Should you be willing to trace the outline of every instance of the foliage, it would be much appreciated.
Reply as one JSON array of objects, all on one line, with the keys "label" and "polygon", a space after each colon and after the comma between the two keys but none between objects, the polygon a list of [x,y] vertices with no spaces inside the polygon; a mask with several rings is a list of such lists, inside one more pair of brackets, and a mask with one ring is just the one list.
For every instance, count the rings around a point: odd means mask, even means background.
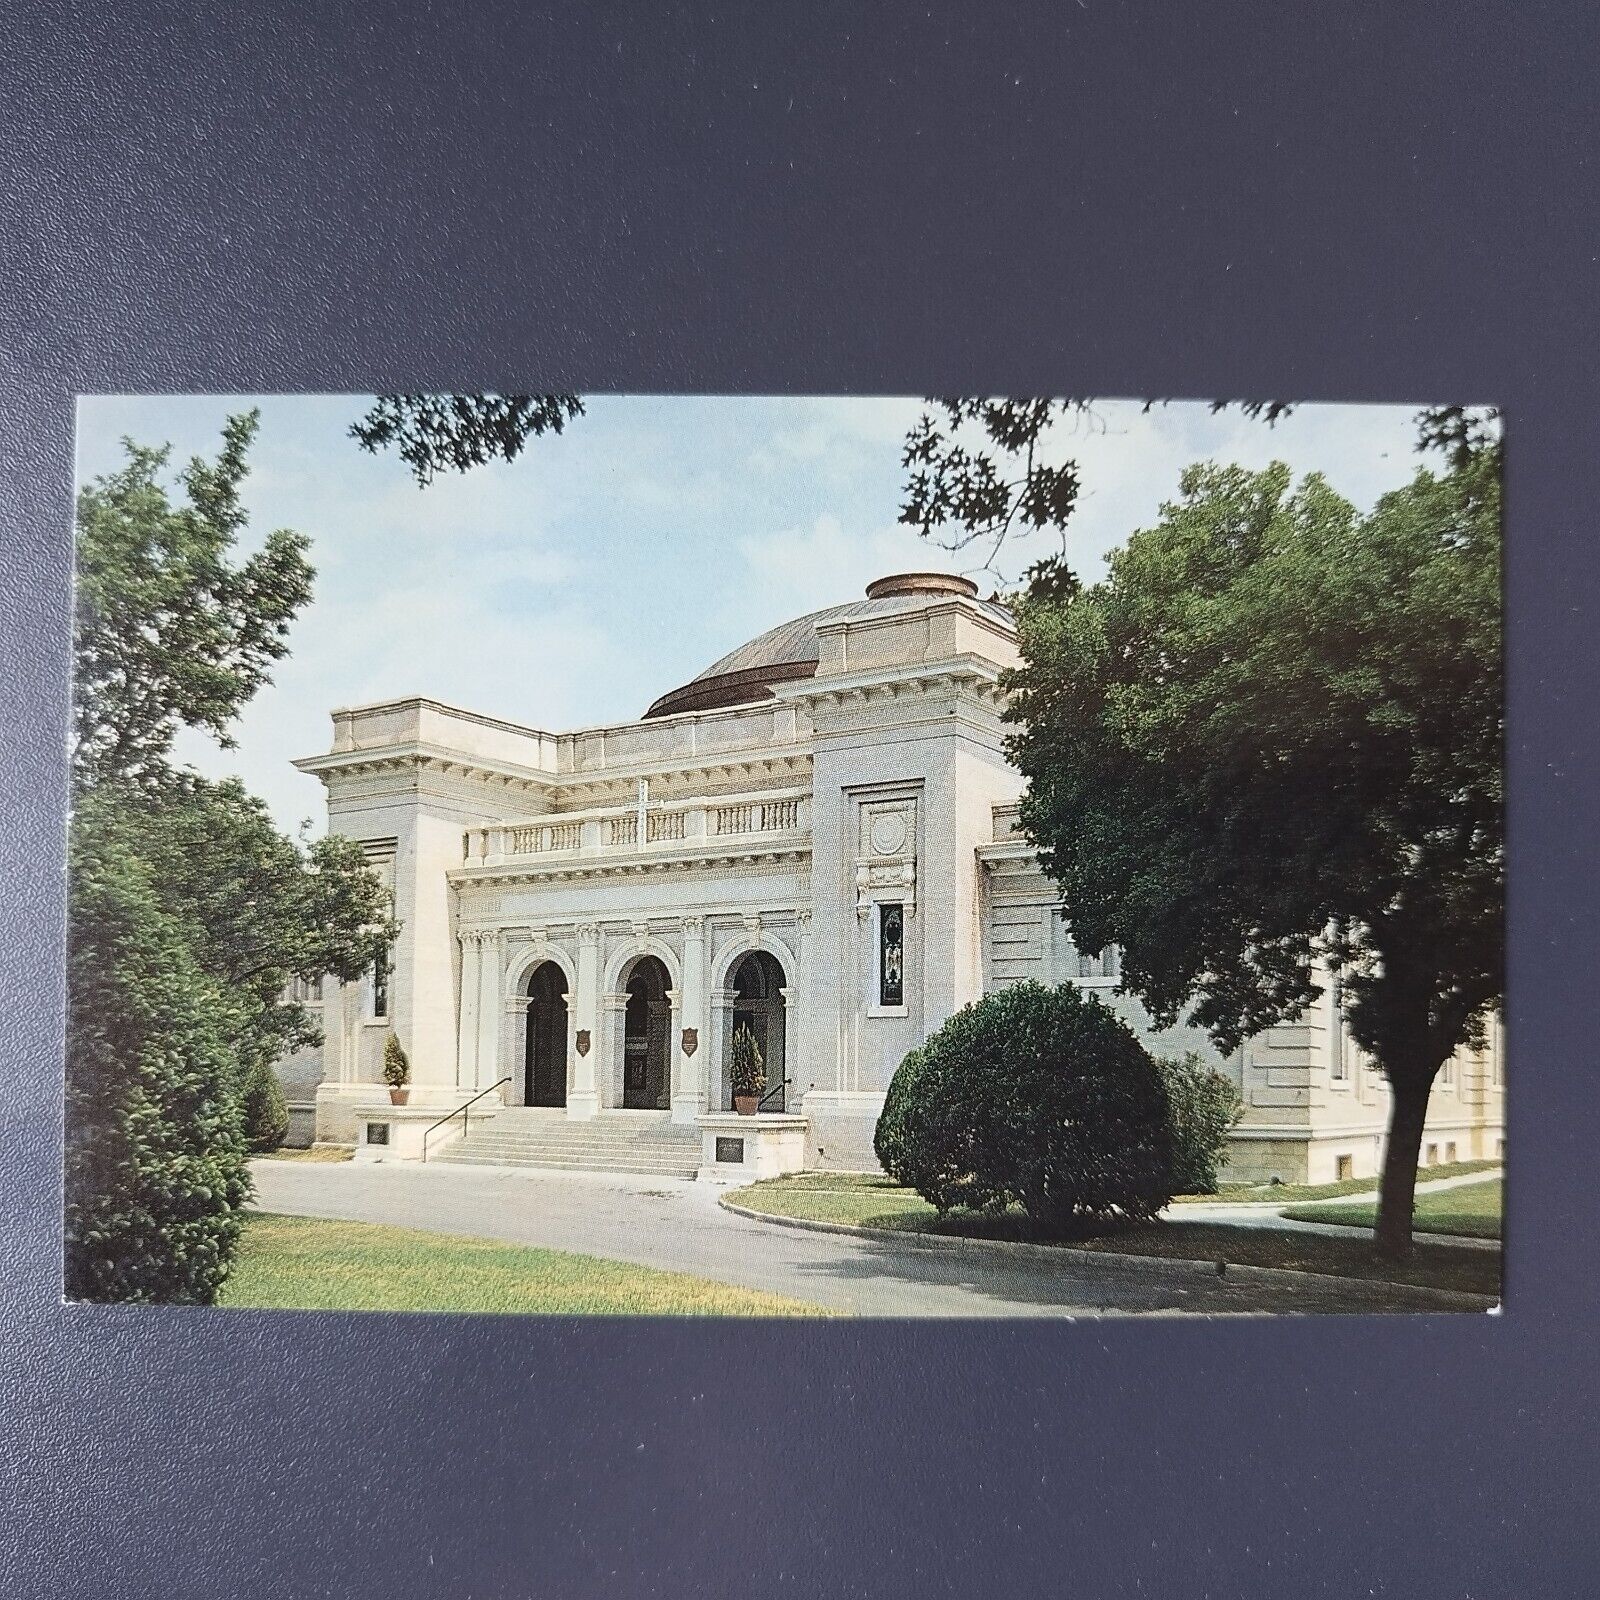
[{"label": "foliage", "polygon": [[730,1048],[729,1068],[732,1091],[735,1095],[759,1095],[765,1088],[765,1070],[761,1051],[753,1033],[747,1025],[742,1025],[735,1031]]},{"label": "foliage", "polygon": [[363,420],[353,425],[350,432],[369,453],[395,445],[420,486],[426,487],[439,470],[463,471],[498,458],[514,461],[529,438],[551,432],[560,435],[567,421],[583,413],[583,403],[576,395],[420,395],[381,395]]},{"label": "foliage", "polygon": [[[948,551],[977,546],[984,556],[984,569],[994,571],[1010,534],[1049,529],[1060,538],[1060,550],[1035,561],[1026,574],[1031,591],[1076,584],[1066,562],[1066,532],[1080,488],[1077,464],[1062,455],[1074,435],[1103,425],[1091,401],[1080,399],[1007,399],[962,397],[931,400],[906,438],[901,458],[906,475],[899,520]],[[1462,470],[1475,455],[1498,447],[1498,408],[1430,407],[1417,412],[1418,450],[1442,450],[1454,470]],[[1272,425],[1295,410],[1290,402],[1214,402],[1213,412],[1235,405],[1246,415]]]},{"label": "foliage", "polygon": [[289,1120],[288,1107],[280,1079],[268,1062],[258,1062],[249,1069],[245,1085],[243,1107],[243,1130],[248,1150],[253,1154],[265,1153],[279,1149],[287,1135]]},{"label": "foliage", "polygon": [[80,807],[70,840],[65,1249],[65,1288],[70,1298],[115,1301],[210,1303],[224,1280],[250,1188],[242,1132],[240,1075],[227,1043],[229,1001],[197,967],[183,928],[162,908],[147,868],[107,824],[104,803],[93,797]]},{"label": "foliage", "polygon": [[1214,1193],[1229,1131],[1237,1123],[1243,1107],[1239,1092],[1231,1080],[1191,1052],[1178,1059],[1158,1059],[1157,1063],[1166,1096],[1173,1151],[1172,1183],[1177,1194]]},{"label": "foliage", "polygon": [[386,1037],[383,1054],[382,1067],[383,1078],[390,1088],[403,1088],[410,1080],[410,1064],[408,1056],[396,1034],[391,1031]]},{"label": "foliage", "polygon": [[163,773],[179,726],[200,728],[225,745],[232,743],[228,727],[241,707],[269,678],[269,668],[286,654],[288,625],[310,596],[313,575],[305,537],[282,529],[269,535],[258,552],[236,565],[231,552],[248,521],[239,493],[258,419],[254,411],[227,419],[220,454],[214,464],[195,457],[181,476],[189,503],[174,506],[160,480],[170,452],[124,440],[127,463],[79,493],[77,511],[73,776],[77,788],[108,780],[144,781]]},{"label": "foliage", "polygon": [[232,549],[248,525],[240,494],[257,415],[230,417],[216,462],[193,461],[181,477],[188,503],[174,504],[160,480],[169,452],[125,442],[127,464],[79,494],[73,821],[70,848],[70,974],[66,1058],[68,1105],[67,1283],[70,1293],[99,1299],[211,1301],[226,1273],[249,1183],[243,1163],[247,1100],[253,1138],[267,1140],[282,1111],[281,1090],[263,1078],[275,1058],[320,1036],[305,1008],[284,997],[293,978],[355,977],[395,931],[383,889],[352,842],[295,843],[276,833],[263,806],[234,782],[210,783],[171,764],[178,729],[195,728],[228,745],[230,723],[286,652],[287,626],[311,593],[305,538],[280,529],[249,559],[236,563]]},{"label": "foliage", "polygon": [[908,1170],[921,1082],[927,1069],[927,1059],[924,1048],[918,1047],[908,1052],[893,1075],[874,1131],[874,1150],[884,1171],[892,1175],[898,1175]]},{"label": "foliage", "polygon": [[1040,1225],[1081,1228],[1119,1218],[1152,1218],[1173,1195],[1171,1134],[1167,1122],[1167,1097],[1157,1066],[1126,1025],[1098,1001],[1069,984],[1053,989],[1029,982],[996,992],[958,1012],[904,1061],[890,1089],[875,1148],[890,1176],[915,1189],[942,1213],[957,1207],[992,1213],[1019,1204]]},{"label": "foliage", "polygon": [[211,782],[190,774],[170,774],[159,784],[118,793],[119,823],[152,874],[165,906],[187,931],[197,961],[236,1001],[237,1026],[230,1039],[247,1070],[321,1041],[321,1030],[306,1007],[291,997],[292,980],[315,981],[326,974],[348,982],[363,976],[397,933],[387,892],[355,841],[339,836],[293,841],[277,831],[264,804],[234,780]]},{"label": "foliage", "polygon": [[1395,1092],[1384,1187],[1391,1225],[1379,1241],[1392,1251],[1406,1248],[1420,1126],[1434,1073],[1459,1045],[1474,1043],[1501,994],[1503,957],[1502,723],[1499,448],[1440,478],[1424,471],[1362,518],[1315,475],[1292,487],[1287,469],[1190,468],[1156,526],[1132,536],[1098,587],[1019,603],[1023,667],[1011,676],[1012,756],[1029,780],[1021,815],[1084,948],[1121,945],[1123,983],[1166,1025],[1187,1011],[1226,1048],[1309,1005],[1319,994],[1318,961],[1340,968],[1348,1031],[1383,1067]]}]

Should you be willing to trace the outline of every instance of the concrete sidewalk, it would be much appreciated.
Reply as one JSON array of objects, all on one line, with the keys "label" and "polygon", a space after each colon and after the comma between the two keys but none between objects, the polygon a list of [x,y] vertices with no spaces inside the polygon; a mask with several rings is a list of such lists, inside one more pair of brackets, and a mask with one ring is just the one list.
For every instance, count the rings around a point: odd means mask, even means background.
[{"label": "concrete sidewalk", "polygon": [[[1379,1196],[1375,1189],[1350,1194],[1278,1203],[1268,1200],[1206,1203],[1200,1202],[1169,1206],[1162,1214],[1166,1219],[1200,1221],[1256,1228],[1264,1227],[1354,1238],[1372,1238],[1371,1228],[1291,1219],[1283,1215],[1285,1209],[1375,1204]],[[1416,1194],[1421,1195],[1504,1179],[1504,1167],[1416,1184]],[[1417,1228],[1416,1238],[1483,1251],[1499,1251],[1503,1246],[1498,1240],[1432,1233]]]}]

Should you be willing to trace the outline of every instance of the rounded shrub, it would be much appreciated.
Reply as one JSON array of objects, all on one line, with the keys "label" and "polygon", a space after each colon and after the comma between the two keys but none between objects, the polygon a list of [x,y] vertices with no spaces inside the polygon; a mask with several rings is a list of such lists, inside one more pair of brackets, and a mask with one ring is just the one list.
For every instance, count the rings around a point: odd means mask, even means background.
[{"label": "rounded shrub", "polygon": [[1173,1180],[1176,1194],[1207,1194],[1215,1192],[1228,1134],[1243,1110],[1240,1095],[1232,1081],[1191,1052],[1176,1060],[1164,1059],[1157,1062],[1168,1101],[1168,1119],[1173,1144]]},{"label": "rounded shrub", "polygon": [[244,1130],[247,1147],[253,1154],[279,1149],[287,1135],[289,1119],[287,1103],[280,1080],[270,1065],[264,1062],[256,1064],[247,1078],[244,1096]]},{"label": "rounded shrub", "polygon": [[1021,1204],[1033,1220],[1051,1229],[1080,1231],[1114,1219],[1150,1219],[1173,1195],[1173,1145],[1163,1073],[1126,1024],[1097,1000],[1068,985],[1054,989],[1030,982],[999,991],[963,1009],[905,1059],[891,1084],[874,1141],[884,1169],[944,1212],[959,1207],[990,1212]]}]

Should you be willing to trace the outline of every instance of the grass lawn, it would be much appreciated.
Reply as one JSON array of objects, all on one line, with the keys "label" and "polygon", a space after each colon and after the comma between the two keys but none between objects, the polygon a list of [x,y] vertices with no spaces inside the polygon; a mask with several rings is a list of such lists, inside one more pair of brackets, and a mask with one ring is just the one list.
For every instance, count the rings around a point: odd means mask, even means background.
[{"label": "grass lawn", "polygon": [[235,1263],[219,1303],[228,1308],[519,1313],[573,1315],[825,1316],[831,1312],[787,1297],[730,1286],[692,1276],[568,1253],[372,1224],[250,1212]]},{"label": "grass lawn", "polygon": [[[1313,1199],[1335,1198],[1341,1195],[1374,1192],[1378,1186],[1378,1176],[1315,1185],[1269,1184],[1245,1185],[1221,1185],[1216,1193],[1176,1196],[1174,1204],[1257,1202],[1285,1205]],[[1418,1183],[1474,1173],[1503,1166],[1498,1159],[1435,1165],[1418,1169]]]},{"label": "grass lawn", "polygon": [[1166,1221],[1117,1228],[1092,1238],[1053,1236],[1042,1231],[1018,1210],[995,1216],[956,1212],[943,1218],[917,1194],[880,1175],[809,1173],[760,1183],[728,1194],[731,1203],[768,1214],[857,1226],[1061,1245],[1124,1254],[1270,1267],[1457,1290],[1493,1296],[1500,1293],[1500,1262],[1497,1254],[1421,1242],[1405,1265],[1376,1262],[1366,1241],[1302,1232],[1204,1222]]},{"label": "grass lawn", "polygon": [[259,1153],[251,1159],[264,1159],[318,1163],[350,1161],[353,1157],[355,1147],[335,1144],[315,1144],[304,1148],[281,1147],[276,1150]]},{"label": "grass lawn", "polygon": [[[1416,1196],[1413,1226],[1428,1232],[1497,1239],[1502,1237],[1503,1182],[1496,1180]],[[1285,1210],[1285,1215],[1293,1219],[1347,1226],[1373,1227],[1377,1210],[1375,1204],[1343,1206],[1324,1206]]]}]

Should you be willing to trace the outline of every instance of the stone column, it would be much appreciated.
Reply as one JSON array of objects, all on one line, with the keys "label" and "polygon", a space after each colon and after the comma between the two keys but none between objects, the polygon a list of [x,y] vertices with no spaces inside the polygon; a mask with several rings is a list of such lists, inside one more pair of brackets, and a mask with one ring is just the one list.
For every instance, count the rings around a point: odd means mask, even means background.
[{"label": "stone column", "polygon": [[710,997],[712,1017],[710,1047],[706,1070],[708,1094],[708,1111],[721,1111],[731,1109],[731,1103],[726,1067],[731,1041],[732,1017],[736,995],[735,990],[724,988],[712,992]]},{"label": "stone column", "polygon": [[[793,1079],[795,1067],[799,1059],[798,1052],[798,988],[794,986],[785,986],[779,990],[783,1000],[784,1046],[783,1072],[786,1079]],[[786,1086],[783,1102],[784,1109],[788,1111],[793,1109],[799,1097],[797,1084],[791,1083]]]},{"label": "stone column", "polygon": [[458,1089],[475,1086],[478,1042],[478,1015],[482,934],[474,929],[460,932],[461,960],[458,1011],[458,1037],[455,1082]]},{"label": "stone column", "polygon": [[[684,940],[683,979],[676,1009],[673,1049],[674,1074],[671,1097],[672,1121],[691,1123],[707,1109],[707,1067],[709,1060],[708,974],[706,964],[705,918],[699,915],[683,918],[681,925]],[[693,1052],[687,1049],[692,1036]]]},{"label": "stone column", "polygon": [[599,1057],[596,1074],[601,1106],[616,1108],[623,1106],[624,1095],[626,1013],[629,997],[626,991],[604,993],[600,998],[602,1022],[596,1041],[596,1052]]},{"label": "stone column", "polygon": [[478,1035],[475,1090],[489,1088],[499,1077],[499,1056],[501,965],[501,937],[499,929],[483,933],[479,962],[479,976]]},{"label": "stone column", "polygon": [[573,1008],[573,1076],[567,1103],[567,1117],[574,1120],[592,1118],[600,1108],[597,1080],[600,1038],[598,994],[599,974],[599,926],[585,923],[577,928],[578,950],[576,993],[569,998]]},{"label": "stone column", "polygon": [[796,957],[797,967],[794,983],[785,989],[786,1071],[792,1079],[791,1092],[785,1099],[786,1110],[799,1110],[811,1082],[801,1069],[804,1058],[800,1052],[805,1043],[801,1029],[801,1012],[811,992],[812,939],[810,910],[802,908],[796,914],[797,941]]}]

